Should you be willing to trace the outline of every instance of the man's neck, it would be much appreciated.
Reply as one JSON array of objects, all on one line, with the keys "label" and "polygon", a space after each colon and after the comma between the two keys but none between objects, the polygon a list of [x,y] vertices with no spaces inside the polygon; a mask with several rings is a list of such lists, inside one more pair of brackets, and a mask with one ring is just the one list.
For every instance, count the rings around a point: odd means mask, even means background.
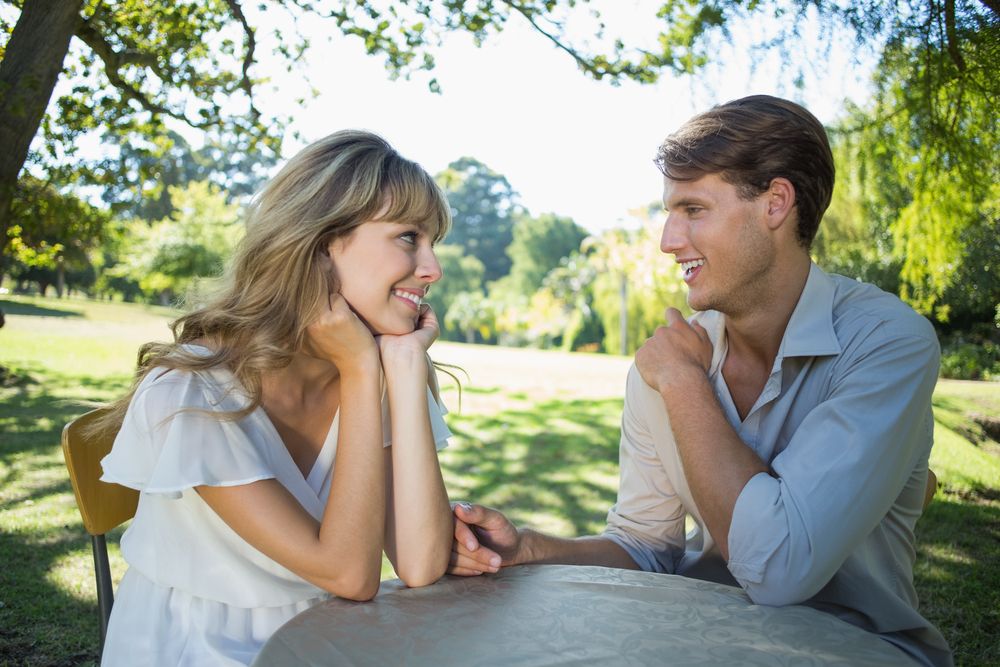
[{"label": "man's neck", "polygon": [[776,357],[789,321],[807,281],[811,265],[811,261],[806,253],[794,261],[789,262],[786,268],[775,271],[770,290],[766,290],[755,307],[744,313],[732,314],[726,313],[726,336],[730,355],[736,355],[745,363],[770,369]]}]

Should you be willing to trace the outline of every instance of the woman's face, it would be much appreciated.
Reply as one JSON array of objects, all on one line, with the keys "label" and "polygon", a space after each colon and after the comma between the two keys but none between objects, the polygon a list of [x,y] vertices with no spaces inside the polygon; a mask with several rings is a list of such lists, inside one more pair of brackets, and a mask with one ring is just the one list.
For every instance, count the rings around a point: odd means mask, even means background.
[{"label": "woman's face", "polygon": [[432,247],[433,239],[416,224],[375,221],[362,223],[347,236],[331,242],[328,249],[335,271],[340,293],[358,316],[364,321],[374,334],[405,334],[414,331],[427,288],[442,277],[442,271]]}]

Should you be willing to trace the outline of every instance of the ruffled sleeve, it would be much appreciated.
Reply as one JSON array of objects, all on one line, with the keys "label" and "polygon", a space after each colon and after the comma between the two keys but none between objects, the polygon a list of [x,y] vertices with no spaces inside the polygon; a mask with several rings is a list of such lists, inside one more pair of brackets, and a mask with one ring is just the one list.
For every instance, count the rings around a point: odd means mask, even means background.
[{"label": "ruffled sleeve", "polygon": [[161,494],[171,498],[179,498],[184,490],[197,486],[234,486],[275,477],[271,455],[260,438],[251,437],[252,418],[237,421],[220,419],[216,413],[239,408],[246,400],[242,393],[216,373],[196,373],[155,369],[141,382],[129,407],[111,452],[102,460],[104,474],[101,479],[152,494]]}]

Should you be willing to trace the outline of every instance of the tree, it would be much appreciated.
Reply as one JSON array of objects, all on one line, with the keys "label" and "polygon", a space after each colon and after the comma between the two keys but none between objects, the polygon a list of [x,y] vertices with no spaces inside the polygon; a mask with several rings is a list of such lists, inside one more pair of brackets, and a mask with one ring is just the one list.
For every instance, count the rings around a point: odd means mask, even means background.
[{"label": "tree", "polygon": [[513,230],[513,241],[506,251],[512,262],[511,277],[516,289],[527,296],[541,288],[543,280],[547,274],[559,265],[561,260],[578,250],[587,233],[570,218],[548,214],[544,214],[536,218],[524,216],[518,219]]},{"label": "tree", "polygon": [[491,281],[506,276],[510,269],[511,263],[506,251],[513,237],[512,231],[515,218],[523,211],[517,201],[517,195],[506,178],[474,158],[464,157],[449,164],[447,168],[435,177],[447,194],[454,220],[448,237],[449,243],[462,246],[466,253],[479,259],[484,267],[484,281]]},{"label": "tree", "polygon": [[[218,137],[231,136],[246,153],[266,148],[277,153],[283,119],[265,116],[256,107],[254,95],[259,82],[253,74],[262,37],[259,26],[269,26],[275,52],[291,69],[310,46],[296,28],[299,21],[320,19],[329,23],[330,31],[361,40],[368,54],[383,57],[390,77],[435,68],[433,52],[444,34],[464,30],[480,42],[501,31],[512,16],[527,22],[538,34],[566,53],[583,73],[597,79],[653,81],[665,63],[653,53],[627,49],[619,40],[603,39],[603,26],[594,15],[592,30],[574,30],[585,38],[570,39],[567,21],[573,15],[589,19],[588,13],[573,10],[579,0],[527,0],[471,3],[416,0],[382,3],[341,0],[244,3],[240,0],[0,0],[19,12],[15,25],[0,20],[2,32],[8,35],[0,65],[0,193],[0,239],[7,239],[12,197],[32,141],[41,126],[46,138],[31,161],[48,169],[64,170],[81,134],[96,130],[156,146],[173,121]],[[55,102],[54,113],[44,117],[58,79],[70,81],[72,89]],[[437,81],[429,79],[430,88],[437,89]]]},{"label": "tree", "polygon": [[169,194],[177,207],[173,215],[150,226],[138,219],[131,223],[136,245],[127,260],[128,274],[135,280],[146,295],[157,299],[161,305],[169,305],[181,297],[197,297],[190,292],[200,278],[213,278],[219,273],[242,232],[239,206],[227,202],[224,194],[215,186],[206,182],[194,182],[183,188],[172,187]]},{"label": "tree", "polygon": [[44,295],[49,285],[55,285],[58,296],[63,296],[67,283],[67,271],[79,277],[92,272],[89,253],[97,248],[105,236],[110,217],[107,211],[98,208],[71,194],[62,193],[50,184],[28,175],[19,182],[12,201],[11,216],[14,223],[10,231],[8,245],[12,261],[11,272],[18,281],[30,280],[38,283],[40,293]]},{"label": "tree", "polygon": [[482,291],[484,268],[481,262],[475,257],[466,254],[461,246],[449,244],[440,244],[434,249],[442,269],[443,279],[430,287],[427,299],[437,315],[442,326],[442,333],[445,338],[454,331],[456,327],[448,327],[446,318],[456,297],[464,293],[478,293]]},{"label": "tree", "polygon": [[276,162],[274,154],[266,151],[246,152],[230,137],[224,137],[196,149],[178,133],[169,130],[155,142],[125,142],[118,146],[117,158],[103,161],[102,168],[89,179],[102,188],[101,198],[117,214],[124,217],[154,221],[169,217],[175,210],[169,193],[172,187],[181,187],[193,182],[210,182],[219,187],[231,202],[249,197],[263,184],[268,171]]}]

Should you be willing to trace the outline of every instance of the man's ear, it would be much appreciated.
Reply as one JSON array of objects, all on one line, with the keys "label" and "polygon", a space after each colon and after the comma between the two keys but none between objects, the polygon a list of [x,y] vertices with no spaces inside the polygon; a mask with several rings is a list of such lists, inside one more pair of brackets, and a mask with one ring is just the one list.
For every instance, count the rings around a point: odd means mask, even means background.
[{"label": "man's ear", "polygon": [[774,230],[785,224],[794,224],[796,218],[793,214],[795,208],[796,196],[794,185],[788,179],[781,177],[773,178],[768,189],[764,194],[767,203],[766,220],[769,227]]}]

